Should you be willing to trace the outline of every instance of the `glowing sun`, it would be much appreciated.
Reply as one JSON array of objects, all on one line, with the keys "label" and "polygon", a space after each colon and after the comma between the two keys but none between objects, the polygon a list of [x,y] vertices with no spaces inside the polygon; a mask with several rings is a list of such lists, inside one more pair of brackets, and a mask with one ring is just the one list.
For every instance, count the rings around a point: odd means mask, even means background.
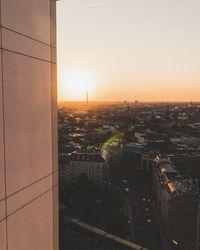
[{"label": "glowing sun", "polygon": [[79,70],[73,70],[69,71],[66,75],[65,88],[62,90],[67,92],[67,94],[71,100],[77,100],[81,101],[85,100],[87,92],[89,92],[94,89],[95,82],[93,74],[91,72],[84,70]]}]

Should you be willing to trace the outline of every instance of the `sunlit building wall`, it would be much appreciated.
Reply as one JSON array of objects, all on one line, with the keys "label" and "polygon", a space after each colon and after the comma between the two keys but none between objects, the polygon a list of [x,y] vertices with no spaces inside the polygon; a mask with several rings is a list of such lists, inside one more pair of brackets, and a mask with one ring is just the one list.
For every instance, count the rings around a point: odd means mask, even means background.
[{"label": "sunlit building wall", "polygon": [[156,199],[156,203],[158,211],[159,211],[158,216],[161,221],[167,235],[168,239],[173,245],[179,247],[176,249],[185,250],[200,250],[200,204],[199,193],[197,184],[190,176],[182,175],[179,172],[169,159],[158,159],[154,163],[153,182],[154,190],[154,194]]},{"label": "sunlit building wall", "polygon": [[192,199],[189,195],[188,197],[175,197],[170,200],[169,207],[169,238],[176,243],[181,250],[186,250],[190,249],[199,250],[200,248],[200,213],[199,200],[195,199],[190,200]]},{"label": "sunlit building wall", "polygon": [[58,250],[57,199],[57,145],[56,112],[56,30],[55,25],[56,2],[53,0],[0,0],[0,53],[0,250]]}]

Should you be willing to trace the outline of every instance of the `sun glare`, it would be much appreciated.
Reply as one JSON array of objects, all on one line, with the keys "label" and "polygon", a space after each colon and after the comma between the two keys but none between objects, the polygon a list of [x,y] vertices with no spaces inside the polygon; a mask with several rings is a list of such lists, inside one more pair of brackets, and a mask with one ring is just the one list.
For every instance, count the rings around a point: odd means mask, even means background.
[{"label": "sun glare", "polygon": [[67,72],[66,76],[65,83],[64,82],[65,88],[62,90],[66,91],[68,98],[68,99],[76,101],[82,101],[86,99],[86,94],[94,89],[94,86],[95,82],[93,74],[91,72],[84,70],[79,70],[81,69],[77,70],[72,70],[68,72]]}]

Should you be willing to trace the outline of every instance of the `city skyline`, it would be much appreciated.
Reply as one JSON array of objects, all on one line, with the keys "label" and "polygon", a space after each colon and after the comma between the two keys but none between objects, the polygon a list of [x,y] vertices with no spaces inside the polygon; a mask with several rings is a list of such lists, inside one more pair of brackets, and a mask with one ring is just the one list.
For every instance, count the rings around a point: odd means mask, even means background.
[{"label": "city skyline", "polygon": [[200,79],[200,74],[198,71],[200,64],[200,52],[199,48],[200,40],[200,22],[199,11],[200,5],[199,1],[183,1],[163,2],[155,0],[150,2],[146,0],[138,1],[133,1],[127,0],[125,5],[122,0],[100,0],[96,1],[84,0],[77,0],[73,1],[60,1],[57,6],[58,30],[58,101],[82,101],[86,100],[86,93],[89,92],[89,101],[133,101],[137,99],[140,101],[164,101],[168,102],[177,101],[199,101]]}]

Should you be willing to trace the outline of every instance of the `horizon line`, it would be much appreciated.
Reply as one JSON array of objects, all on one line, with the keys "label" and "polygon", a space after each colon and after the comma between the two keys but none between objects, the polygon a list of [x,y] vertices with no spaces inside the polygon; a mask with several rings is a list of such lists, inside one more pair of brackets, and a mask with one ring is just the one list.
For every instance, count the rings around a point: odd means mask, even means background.
[{"label": "horizon line", "polygon": [[[193,104],[196,103],[200,103],[200,99],[199,101],[191,101],[193,100],[187,101],[185,100],[181,101],[177,101],[179,100],[175,101],[171,100],[170,102],[170,100],[154,101],[146,100],[148,101],[133,100],[131,101],[125,100],[108,101],[99,100],[97,101],[89,101],[88,104],[93,103],[126,103],[124,102],[129,103],[136,103],[134,102],[143,103],[190,103],[188,104],[193,103]],[[59,100],[58,103],[83,103],[87,104],[86,101],[71,101],[63,100]]]}]

